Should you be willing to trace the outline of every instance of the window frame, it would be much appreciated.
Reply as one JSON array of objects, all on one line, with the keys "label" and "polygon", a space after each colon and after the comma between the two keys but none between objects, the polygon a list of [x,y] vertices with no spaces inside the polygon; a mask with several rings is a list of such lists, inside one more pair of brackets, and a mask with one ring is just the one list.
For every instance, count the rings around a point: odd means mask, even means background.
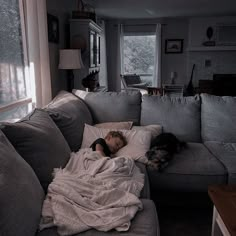
[{"label": "window frame", "polygon": [[[152,77],[151,84],[155,83],[154,82],[153,80],[154,72],[152,74],[148,73],[125,73],[124,68],[125,67],[124,62],[124,55],[123,50],[124,52],[124,37],[129,36],[155,36],[155,41],[156,39],[156,32],[155,32],[152,30],[148,31],[131,31],[123,32],[121,44],[122,51],[121,56],[121,66],[122,74],[124,75],[135,74],[139,75],[141,79],[146,76],[151,77]],[[155,62],[154,60],[153,66],[155,66]]]},{"label": "window frame", "polygon": [[23,105],[27,105],[28,103],[28,112],[29,112],[33,109],[34,105],[32,102],[33,101],[30,87],[29,78],[29,64],[27,48],[27,44],[26,29],[24,11],[24,6],[25,8],[24,0],[18,0],[19,8],[20,21],[21,29],[22,48],[23,52],[23,60],[24,72],[26,84],[26,97],[21,99],[18,99],[9,103],[0,105],[0,112],[5,112],[10,111]]}]

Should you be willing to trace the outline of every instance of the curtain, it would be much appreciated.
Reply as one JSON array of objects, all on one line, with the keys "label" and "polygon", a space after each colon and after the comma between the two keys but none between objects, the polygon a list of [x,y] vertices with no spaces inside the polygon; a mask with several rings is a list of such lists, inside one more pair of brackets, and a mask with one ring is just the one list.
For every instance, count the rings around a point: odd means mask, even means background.
[{"label": "curtain", "polygon": [[155,51],[154,68],[153,85],[155,87],[161,87],[162,83],[161,78],[161,24],[157,24],[156,27],[156,40]]},{"label": "curtain", "polygon": [[124,35],[123,24],[121,24],[119,25],[120,31],[119,39],[120,41],[120,71],[123,76],[124,73],[124,67],[123,69],[124,61],[123,51],[124,41]]},{"label": "curtain", "polygon": [[48,39],[47,26],[47,19],[46,0],[23,0],[23,5],[26,33],[26,41],[27,39],[26,49],[28,53],[29,73],[31,84],[32,98],[35,103],[36,107],[43,107],[51,101],[51,80],[50,76],[49,55]]},{"label": "curtain", "polygon": [[115,67],[116,75],[115,74],[116,82],[116,91],[120,91],[121,89],[121,80],[120,76],[122,72],[122,66],[123,68],[122,61],[122,50],[123,34],[123,26],[122,24],[118,24],[117,39],[117,46],[116,51],[117,49],[116,58],[116,69]]},{"label": "curtain", "polygon": [[119,41],[119,50],[120,54],[119,52],[120,64],[117,66],[120,66],[120,76],[119,74],[120,78],[120,82],[121,86],[120,89],[125,89],[124,82],[122,82],[121,74],[122,75],[124,75],[124,60],[123,51],[124,41],[124,37],[123,24],[120,24],[118,25],[119,29],[118,39]]}]

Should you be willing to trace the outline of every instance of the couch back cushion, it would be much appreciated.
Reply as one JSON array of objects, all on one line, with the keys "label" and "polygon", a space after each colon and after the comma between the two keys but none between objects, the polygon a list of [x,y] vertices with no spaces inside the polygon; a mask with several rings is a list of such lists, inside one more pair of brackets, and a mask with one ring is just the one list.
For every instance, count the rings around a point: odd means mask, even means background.
[{"label": "couch back cushion", "polygon": [[39,109],[35,109],[31,114],[24,118],[20,121],[15,123],[1,123],[0,128],[4,133],[10,141],[17,151],[34,170],[42,185],[45,191],[52,180],[52,173],[54,168],[64,167],[68,161],[70,157],[70,149],[62,134],[48,114],[48,113],[44,111]]},{"label": "couch back cushion", "polygon": [[87,92],[80,90],[73,90],[73,93],[77,96],[83,99],[89,108],[95,123],[111,122],[122,121],[132,121],[135,125],[139,124],[140,120],[141,102],[141,94],[139,91],[117,92]]},{"label": "couch back cushion", "polygon": [[45,108],[48,113],[62,133],[70,147],[71,151],[77,152],[80,147],[82,142],[84,123],[91,125],[93,124],[92,116],[87,106],[82,99],[77,97],[71,93],[65,91],[61,91]]},{"label": "couch back cushion", "polygon": [[211,141],[228,142],[232,142],[230,143],[236,142],[236,127],[235,123],[236,119],[236,97],[226,97],[228,96],[223,97],[205,94],[201,94],[202,102],[201,110],[202,133],[202,137],[203,141]]},{"label": "couch back cushion", "polygon": [[198,142],[201,140],[200,127],[200,96],[188,97],[176,97],[160,96],[156,96],[144,95],[143,98],[141,113],[141,125],[160,124],[163,128],[163,132],[170,132],[176,135],[179,139],[183,141],[194,142]]},{"label": "couch back cushion", "polygon": [[17,235],[22,235],[26,236],[35,235],[41,215],[41,208],[44,198],[44,192],[33,170],[15,150],[3,133],[0,130],[0,201],[0,235],[6,235],[10,236]]}]

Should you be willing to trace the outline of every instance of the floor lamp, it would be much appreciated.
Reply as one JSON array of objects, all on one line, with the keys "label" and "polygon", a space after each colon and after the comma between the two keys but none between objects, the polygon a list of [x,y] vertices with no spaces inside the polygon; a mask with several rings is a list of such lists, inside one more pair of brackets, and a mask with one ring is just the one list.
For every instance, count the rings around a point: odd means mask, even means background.
[{"label": "floor lamp", "polygon": [[81,52],[80,49],[63,49],[61,50],[60,51],[59,64],[58,68],[68,70],[68,91],[70,91],[71,92],[74,87],[74,75],[73,70],[76,69],[80,69],[84,67],[81,56]]}]

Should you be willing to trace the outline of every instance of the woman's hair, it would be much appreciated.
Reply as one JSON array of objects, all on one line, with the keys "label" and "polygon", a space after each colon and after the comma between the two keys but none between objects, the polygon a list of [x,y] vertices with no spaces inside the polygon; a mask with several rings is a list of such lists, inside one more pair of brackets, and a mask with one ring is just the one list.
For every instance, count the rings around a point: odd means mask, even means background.
[{"label": "woman's hair", "polygon": [[109,131],[105,138],[105,139],[110,136],[112,137],[116,137],[121,138],[119,139],[123,142],[124,146],[127,144],[127,139],[126,138],[121,131]]}]

